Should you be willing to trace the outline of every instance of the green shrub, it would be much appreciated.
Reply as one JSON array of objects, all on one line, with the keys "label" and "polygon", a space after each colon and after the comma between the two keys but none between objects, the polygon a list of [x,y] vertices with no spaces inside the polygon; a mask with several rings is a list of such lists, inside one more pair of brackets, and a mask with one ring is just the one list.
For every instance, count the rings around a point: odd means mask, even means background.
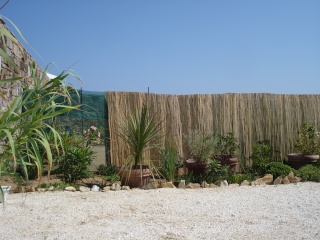
[{"label": "green shrub", "polygon": [[206,181],[206,174],[195,175],[194,176],[192,172],[189,172],[188,174],[181,176],[177,177],[178,181],[183,180],[185,180],[185,183],[186,185],[190,183],[197,183],[201,184],[204,181]]},{"label": "green shrub", "polygon": [[120,176],[118,175],[116,166],[112,165],[99,165],[97,169],[99,175],[103,176],[103,177],[106,181],[115,182],[120,180]]},{"label": "green shrub", "polygon": [[229,174],[229,166],[221,166],[221,164],[216,160],[214,160],[209,163],[208,164],[204,178],[204,180],[208,183],[216,183],[222,180],[224,180],[228,178]]},{"label": "green shrub", "polygon": [[293,171],[293,168],[283,163],[279,162],[272,162],[268,164],[267,169],[267,173],[268,173],[272,174],[274,178],[279,177],[279,176],[284,177],[288,175],[289,173]]},{"label": "green shrub", "polygon": [[88,143],[84,137],[74,136],[69,136],[65,133],[62,137],[64,148],[64,154],[57,159],[58,167],[57,172],[61,174],[62,180],[68,183],[73,184],[82,179],[87,178],[92,175],[91,174],[88,168],[92,162],[94,153],[91,146]]},{"label": "green shrub", "polygon": [[309,164],[302,167],[298,170],[296,172],[297,176],[301,177],[303,180],[304,181],[311,181],[320,182],[320,169],[317,167],[310,164]]},{"label": "green shrub", "polygon": [[185,137],[185,141],[189,150],[190,154],[190,157],[201,162],[210,162],[213,158],[215,156],[219,153],[218,143],[219,139],[218,136],[214,135],[213,133],[200,131],[201,130],[193,130],[192,132],[187,135],[183,136]]},{"label": "green shrub", "polygon": [[218,141],[219,155],[235,156],[236,151],[240,149],[240,146],[237,139],[234,135],[233,133],[229,133],[226,135],[218,135]]},{"label": "green shrub", "polygon": [[120,181],[120,177],[118,173],[116,173],[114,174],[105,176],[104,179],[107,181],[109,181],[113,183],[117,181]]},{"label": "green shrub", "polygon": [[294,144],[294,146],[295,150],[306,155],[319,154],[320,151],[319,140],[315,126],[306,124],[303,124],[300,130],[299,131],[299,136],[296,140]]},{"label": "green shrub", "polygon": [[268,140],[260,141],[259,141],[253,144],[253,152],[250,158],[252,161],[251,171],[253,175],[257,175],[261,176],[266,174],[267,172],[269,163],[278,161],[278,151],[274,150],[270,145],[270,143]]},{"label": "green shrub", "polygon": [[180,176],[178,177],[178,181],[183,180],[185,180],[185,183],[186,185],[190,183],[198,182],[198,180],[197,178],[195,182],[194,180],[195,180],[193,173],[192,175],[192,172],[187,173],[186,175]]},{"label": "green shrub", "polygon": [[240,184],[245,180],[251,181],[252,179],[251,175],[238,173],[236,174],[230,174],[227,179],[228,183],[235,183]]},{"label": "green shrub", "polygon": [[315,166],[319,168],[320,168],[320,160],[319,160],[313,165]]},{"label": "green shrub", "polygon": [[117,169],[116,166],[112,165],[104,165],[102,164],[97,167],[97,172],[99,175],[106,176],[110,176],[117,173]]}]

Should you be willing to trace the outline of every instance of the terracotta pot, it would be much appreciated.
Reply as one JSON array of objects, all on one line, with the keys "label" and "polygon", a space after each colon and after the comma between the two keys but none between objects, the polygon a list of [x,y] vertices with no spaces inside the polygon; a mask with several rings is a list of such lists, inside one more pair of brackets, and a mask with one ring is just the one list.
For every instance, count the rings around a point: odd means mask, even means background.
[{"label": "terracotta pot", "polygon": [[193,159],[189,159],[185,161],[185,164],[188,170],[188,172],[192,172],[194,176],[195,175],[200,175],[204,173],[207,166],[207,163],[205,162],[201,162]]},{"label": "terracotta pot", "polygon": [[295,169],[298,169],[305,165],[315,163],[319,159],[319,155],[306,155],[299,153],[293,153],[287,155],[288,159],[288,165]]},{"label": "terracotta pot", "polygon": [[126,185],[131,187],[129,188],[139,188],[149,184],[151,175],[150,170],[148,167],[143,165],[141,170],[139,165],[136,170],[134,167],[130,170],[129,169],[123,170],[120,171],[119,174],[121,178],[121,181],[122,185]]}]

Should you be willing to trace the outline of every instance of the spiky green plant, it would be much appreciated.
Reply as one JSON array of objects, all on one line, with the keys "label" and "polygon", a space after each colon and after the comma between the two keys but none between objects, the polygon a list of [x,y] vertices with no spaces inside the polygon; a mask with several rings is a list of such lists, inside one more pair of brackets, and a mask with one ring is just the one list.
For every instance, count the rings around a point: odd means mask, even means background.
[{"label": "spiky green plant", "polygon": [[[5,109],[0,110],[0,176],[5,175],[12,175],[17,176],[16,172],[18,168],[23,171],[26,180],[28,180],[28,175],[27,166],[36,166],[39,178],[42,175],[44,161],[48,163],[48,175],[52,166],[52,149],[50,148],[48,130],[53,136],[54,141],[53,145],[57,150],[59,143],[61,146],[61,138],[59,134],[50,123],[53,118],[59,115],[70,111],[80,106],[71,106],[71,102],[70,91],[76,91],[73,87],[69,85],[65,82],[66,77],[70,75],[76,76],[71,72],[65,71],[53,79],[48,80],[46,76],[47,67],[42,74],[38,74],[34,62],[30,64],[30,76],[7,79],[0,80],[0,84],[5,83],[12,83],[26,79],[31,81],[31,86],[23,83],[24,93],[17,97],[10,103],[0,88],[0,96],[7,105]],[[4,45],[6,38],[15,43],[24,55],[25,53],[20,43],[5,26],[0,26],[0,36]],[[20,70],[11,58],[4,50],[0,49],[0,54],[14,70],[20,74]],[[28,44],[18,28],[14,24],[11,20],[1,15],[0,17],[6,19],[13,26],[24,41]],[[65,100],[57,102],[58,98]]]},{"label": "spiky green plant", "polygon": [[170,144],[166,142],[164,148],[160,149],[160,171],[164,178],[168,181],[174,181],[176,171],[177,167],[177,161],[178,153],[175,144]]},{"label": "spiky green plant", "polygon": [[130,151],[133,157],[133,163],[135,168],[136,168],[143,163],[143,154],[144,152],[153,148],[157,145],[153,144],[161,137],[161,122],[156,122],[156,115],[148,116],[148,110],[146,105],[144,105],[139,113],[137,109],[134,114],[128,116],[126,120],[121,123],[121,130],[122,130],[119,134],[122,139],[126,141],[130,149]]},{"label": "spiky green plant", "polygon": [[[38,172],[38,177],[40,177],[43,171],[43,163],[45,158],[48,164],[48,175],[52,166],[52,150],[50,147],[48,131],[52,132],[54,141],[53,145],[57,150],[59,143],[61,146],[61,138],[59,134],[51,124],[51,120],[58,115],[65,113],[77,108],[79,106],[71,106],[70,92],[71,88],[65,84],[64,80],[71,73],[64,72],[55,78],[47,81],[45,80],[46,70],[38,78],[37,75],[35,63],[31,63],[31,70],[32,87],[24,83],[25,91],[20,96],[16,97],[12,103],[4,110],[0,110],[0,139],[6,139],[2,144],[2,152],[0,155],[0,164],[4,166],[13,168],[13,174],[18,168],[22,170],[26,179],[28,180],[28,175],[27,166],[35,165]],[[57,102],[62,96],[66,100]],[[5,173],[3,166],[0,175]],[[44,148],[45,157],[41,153]]]}]

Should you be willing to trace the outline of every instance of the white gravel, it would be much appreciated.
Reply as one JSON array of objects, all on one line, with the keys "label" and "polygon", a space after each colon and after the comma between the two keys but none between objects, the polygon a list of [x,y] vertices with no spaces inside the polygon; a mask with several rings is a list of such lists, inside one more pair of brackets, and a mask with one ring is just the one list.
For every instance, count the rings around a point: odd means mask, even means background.
[{"label": "white gravel", "polygon": [[0,207],[0,239],[320,239],[320,183],[305,183],[274,186],[238,187],[228,187],[212,189],[170,189],[92,192],[83,193],[79,192],[50,192],[42,193],[10,194],[4,208]]}]

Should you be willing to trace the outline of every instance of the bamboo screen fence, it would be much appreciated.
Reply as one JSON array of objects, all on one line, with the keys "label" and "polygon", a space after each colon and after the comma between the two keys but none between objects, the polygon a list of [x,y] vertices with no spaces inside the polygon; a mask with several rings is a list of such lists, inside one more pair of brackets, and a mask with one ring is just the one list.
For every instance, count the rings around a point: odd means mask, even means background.
[{"label": "bamboo screen fence", "polygon": [[[294,152],[293,145],[294,140],[298,135],[298,131],[303,123],[313,124],[317,127],[320,122],[320,95],[294,95],[272,94],[206,94],[184,95],[171,95],[140,93],[121,92],[107,92],[106,95],[108,108],[110,139],[110,147],[111,163],[120,167],[129,154],[127,144],[118,136],[119,128],[119,121],[123,121],[128,114],[134,113],[135,109],[140,110],[143,104],[147,104],[151,113],[156,113],[158,119],[163,121],[163,135],[168,139],[175,142],[180,154],[184,159],[188,159],[188,153],[184,141],[184,135],[188,134],[192,130],[200,130],[222,134],[233,133],[238,140],[240,146],[240,150],[239,154],[243,160],[247,160],[252,152],[252,146],[256,141],[269,140],[273,148],[279,150],[281,159],[286,159],[286,154]],[[154,156],[153,153],[147,152],[146,157]],[[165,142],[163,137],[161,143]]]}]

